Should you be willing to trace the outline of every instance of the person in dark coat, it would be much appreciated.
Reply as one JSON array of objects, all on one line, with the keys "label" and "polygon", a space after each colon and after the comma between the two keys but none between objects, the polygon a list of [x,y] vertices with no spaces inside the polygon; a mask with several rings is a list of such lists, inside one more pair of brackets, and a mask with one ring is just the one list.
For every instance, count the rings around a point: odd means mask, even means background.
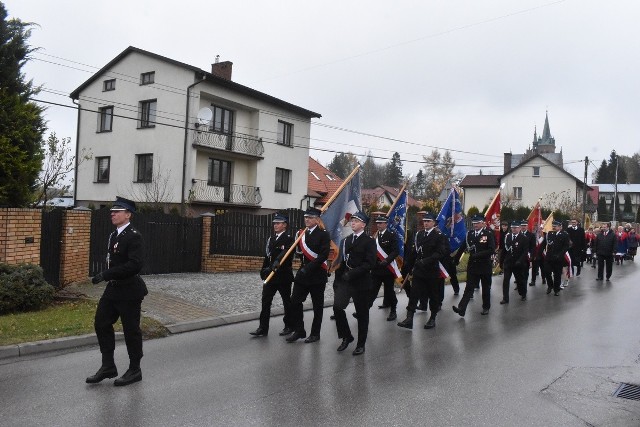
[{"label": "person in dark coat", "polygon": [[396,312],[397,302],[394,285],[396,277],[390,269],[399,254],[398,238],[394,232],[387,229],[388,217],[384,215],[380,215],[375,218],[377,233],[374,240],[377,248],[376,264],[372,271],[372,286],[369,305],[371,308],[377,297],[380,287],[384,286],[384,295],[382,304],[378,308],[382,309],[387,308],[391,309],[386,321],[393,321],[398,317]]},{"label": "person in dark coat", "polygon": [[597,257],[597,276],[596,280],[601,281],[603,280],[603,274],[606,266],[606,280],[609,281],[612,273],[613,258],[617,247],[617,240],[614,232],[610,230],[610,223],[603,223],[601,226],[601,231],[597,235],[594,244],[594,252]]},{"label": "person in dark coat", "polygon": [[468,253],[467,274],[467,281],[463,295],[461,300],[457,306],[453,306],[453,311],[464,317],[467,306],[471,298],[478,283],[482,282],[482,315],[487,315],[491,306],[490,299],[490,295],[492,279],[492,256],[496,250],[495,239],[495,235],[493,231],[485,227],[485,221],[483,215],[477,214],[471,217],[473,230],[468,231],[465,240],[458,250],[458,254],[456,260],[457,263],[464,252]]},{"label": "person in dark coat", "polygon": [[520,232],[521,221],[513,221],[511,224],[511,232],[505,236],[503,263],[504,270],[503,283],[503,298],[499,304],[509,304],[509,291],[510,281],[512,274],[518,287],[518,291],[523,301],[526,300],[527,288],[523,272],[527,265],[527,260],[529,244],[529,240]]},{"label": "person in dark coat", "polygon": [[525,287],[529,279],[529,270],[531,267],[536,245],[536,238],[535,234],[527,229],[528,225],[528,220],[521,220],[521,232],[527,239],[528,243],[526,263],[526,266],[522,274]]},{"label": "person in dark coat", "polygon": [[338,336],[342,341],[336,351],[343,352],[354,339],[350,329],[345,312],[351,298],[354,304],[357,315],[358,329],[358,338],[353,355],[362,355],[365,351],[365,345],[368,331],[371,281],[371,269],[376,266],[376,242],[363,231],[369,219],[363,212],[357,212],[351,216],[351,226],[353,233],[342,240],[340,247],[341,262],[340,267],[336,270],[334,303],[333,308]]},{"label": "person in dark coat", "polygon": [[109,237],[107,261],[107,269],[99,273],[91,279],[94,284],[106,281],[107,285],[96,310],[94,325],[102,357],[102,365],[96,374],[87,378],[86,383],[97,383],[105,379],[117,377],[118,373],[114,360],[115,338],[113,325],[120,317],[129,359],[129,367],[122,377],[115,380],[114,385],[123,386],[142,380],[140,363],[143,356],[142,343],[142,333],[140,328],[141,304],[144,297],[148,292],[145,283],[139,275],[144,263],[144,249],[142,236],[129,222],[136,209],[135,202],[118,196],[111,209],[111,220],[116,229]]},{"label": "person in dark coat", "polygon": [[423,219],[424,229],[417,233],[414,244],[405,260],[402,270],[403,277],[410,273],[413,275],[411,291],[407,308],[407,317],[397,325],[409,329],[413,329],[413,317],[420,297],[427,297],[431,315],[424,327],[430,329],[436,326],[435,320],[443,302],[445,273],[441,262],[444,257],[450,255],[450,247],[449,240],[435,225],[436,216],[430,213],[426,213]]},{"label": "person in dark coat", "polygon": [[562,222],[555,220],[552,223],[553,230],[548,232],[543,243],[545,250],[545,272],[547,276],[547,295],[553,290],[555,295],[558,296],[561,289],[563,267],[565,264],[565,256],[571,245],[568,233],[562,230]]},{"label": "person in dark coat", "polygon": [[284,314],[283,320],[284,328],[278,335],[285,336],[293,333],[293,325],[290,318],[291,300],[291,289],[293,280],[292,263],[292,257],[288,257],[285,261],[281,262],[283,256],[293,244],[295,240],[288,231],[288,219],[287,215],[276,214],[272,222],[274,233],[268,238],[266,246],[266,253],[264,258],[260,276],[263,281],[273,272],[275,273],[268,283],[263,285],[262,296],[262,306],[259,321],[259,327],[249,334],[259,337],[268,335],[272,301],[276,293],[280,293],[283,302]]},{"label": "person in dark coat", "polygon": [[546,284],[546,278],[543,273],[544,265],[544,246],[541,244],[544,240],[544,234],[542,230],[542,226],[538,226],[538,230],[536,232],[535,246],[531,258],[531,280],[528,286],[535,286],[538,275],[541,277],[542,283],[543,285]]},{"label": "person in dark coat", "polygon": [[575,276],[580,276],[583,259],[583,255],[586,250],[586,245],[585,230],[580,225],[577,219],[571,219],[567,231],[572,245],[569,251],[571,262],[572,274],[575,270]]},{"label": "person in dark coat", "polygon": [[291,321],[293,325],[294,331],[286,340],[290,343],[307,336],[304,324],[303,303],[310,294],[313,307],[313,319],[310,334],[305,340],[305,344],[319,341],[324,307],[324,293],[328,279],[328,269],[327,260],[330,250],[330,237],[329,232],[319,227],[321,210],[311,207],[306,210],[304,215],[305,229],[304,234],[298,245],[301,251],[301,265],[294,279],[294,284],[291,299]]}]

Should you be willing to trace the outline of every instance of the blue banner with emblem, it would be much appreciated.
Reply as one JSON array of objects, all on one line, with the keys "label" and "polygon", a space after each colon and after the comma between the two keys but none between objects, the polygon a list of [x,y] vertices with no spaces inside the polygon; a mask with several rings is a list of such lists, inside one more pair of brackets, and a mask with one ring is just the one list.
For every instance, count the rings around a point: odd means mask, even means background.
[{"label": "blue banner with emblem", "polygon": [[398,238],[399,254],[399,258],[404,258],[405,229],[406,225],[407,203],[407,192],[403,191],[398,197],[397,201],[394,208],[389,215],[387,226],[389,230],[394,232]]},{"label": "blue banner with emblem", "polygon": [[440,212],[437,217],[438,227],[449,239],[452,253],[460,247],[466,236],[466,227],[462,210],[462,206],[459,195],[455,188],[452,188],[450,193]]},{"label": "blue banner with emblem", "polygon": [[361,210],[360,169],[357,172],[334,200],[332,204],[322,213],[320,217],[326,229],[330,234],[331,240],[335,245],[339,245],[341,240],[348,235],[352,233],[349,223],[351,215]]}]

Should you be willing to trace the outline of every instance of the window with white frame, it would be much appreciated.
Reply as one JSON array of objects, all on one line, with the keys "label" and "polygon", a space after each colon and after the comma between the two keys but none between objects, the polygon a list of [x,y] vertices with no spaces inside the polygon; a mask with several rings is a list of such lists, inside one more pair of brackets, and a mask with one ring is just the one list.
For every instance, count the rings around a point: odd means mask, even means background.
[{"label": "window with white frame", "polygon": [[109,183],[110,167],[110,159],[109,155],[104,157],[96,157],[95,170],[95,182],[100,183]]},{"label": "window with white frame", "polygon": [[112,106],[107,106],[105,107],[100,107],[98,111],[99,111],[98,118],[98,132],[112,132],[113,117],[114,107]]},{"label": "window with white frame", "polygon": [[156,98],[151,100],[147,100],[139,102],[139,128],[151,128],[155,127],[156,119],[157,102]]},{"label": "window with white frame", "polygon": [[292,143],[292,136],[293,124],[289,123],[279,120],[278,123],[277,142],[278,144],[291,147]]},{"label": "window with white frame", "polygon": [[514,199],[519,200],[523,199],[522,198],[522,187],[513,187],[513,195]]},{"label": "window with white frame", "polygon": [[275,183],[275,192],[279,192],[290,193],[290,188],[291,170],[279,168],[276,168]]},{"label": "window with white frame", "polygon": [[136,157],[136,182],[141,183],[151,183],[153,178],[153,154],[137,154]]}]

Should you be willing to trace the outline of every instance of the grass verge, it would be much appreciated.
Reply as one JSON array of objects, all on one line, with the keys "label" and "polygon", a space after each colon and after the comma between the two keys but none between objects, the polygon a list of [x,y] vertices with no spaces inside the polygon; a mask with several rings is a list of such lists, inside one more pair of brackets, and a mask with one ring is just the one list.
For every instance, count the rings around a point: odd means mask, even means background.
[{"label": "grass verge", "polygon": [[[0,316],[0,345],[7,345],[44,340],[63,337],[88,334],[94,332],[93,323],[97,302],[90,300],[55,300],[52,305],[42,310],[22,313],[15,313]],[[141,326],[144,338],[149,339],[167,336],[169,332],[161,323],[152,318],[142,317]],[[114,326],[117,331],[121,331],[122,327],[119,320]]]}]

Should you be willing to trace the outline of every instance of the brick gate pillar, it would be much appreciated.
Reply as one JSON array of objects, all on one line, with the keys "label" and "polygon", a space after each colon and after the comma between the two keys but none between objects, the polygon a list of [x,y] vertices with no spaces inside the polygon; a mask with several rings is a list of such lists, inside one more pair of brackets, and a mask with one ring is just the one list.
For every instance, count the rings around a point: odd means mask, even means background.
[{"label": "brick gate pillar", "polygon": [[40,253],[41,233],[42,211],[38,209],[6,208],[0,208],[0,262],[14,265],[18,264],[27,263],[36,265],[40,265]]},{"label": "brick gate pillar", "polygon": [[62,223],[60,265],[60,284],[64,286],[70,283],[85,280],[87,279],[89,272],[90,238],[91,220],[91,210],[84,208],[76,208],[78,209],[64,211],[63,219]]}]

